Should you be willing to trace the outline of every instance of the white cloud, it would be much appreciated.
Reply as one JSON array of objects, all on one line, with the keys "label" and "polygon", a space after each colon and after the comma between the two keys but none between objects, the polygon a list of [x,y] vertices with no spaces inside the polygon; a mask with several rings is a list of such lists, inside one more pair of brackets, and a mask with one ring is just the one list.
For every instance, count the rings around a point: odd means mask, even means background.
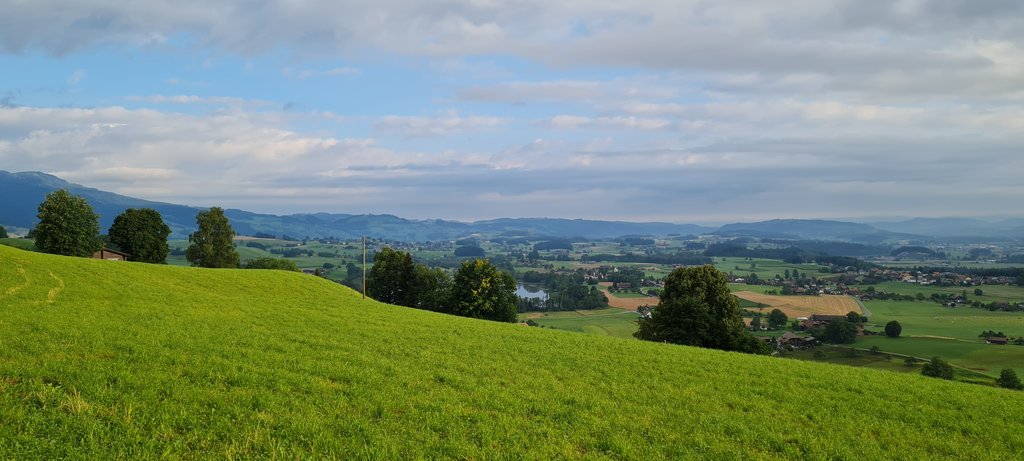
[{"label": "white cloud", "polygon": [[395,115],[380,117],[374,125],[374,129],[383,132],[395,133],[408,137],[437,136],[478,130],[495,128],[503,122],[502,118],[489,116],[460,116],[455,110],[449,110],[432,117],[424,116],[399,116]]}]

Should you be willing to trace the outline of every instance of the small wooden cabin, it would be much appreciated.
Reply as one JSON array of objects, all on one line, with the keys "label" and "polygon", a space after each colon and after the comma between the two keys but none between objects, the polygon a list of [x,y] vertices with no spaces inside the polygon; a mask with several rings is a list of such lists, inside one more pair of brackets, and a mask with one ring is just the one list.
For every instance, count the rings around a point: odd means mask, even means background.
[{"label": "small wooden cabin", "polygon": [[127,261],[130,255],[122,252],[106,248],[104,248],[94,253],[92,257],[95,259],[100,259],[118,261]]}]

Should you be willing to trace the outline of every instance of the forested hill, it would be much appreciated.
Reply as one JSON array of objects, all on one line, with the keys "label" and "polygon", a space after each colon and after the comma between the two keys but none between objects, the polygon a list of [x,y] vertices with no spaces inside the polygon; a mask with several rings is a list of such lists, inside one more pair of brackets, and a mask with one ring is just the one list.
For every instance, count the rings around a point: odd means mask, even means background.
[{"label": "forested hill", "polygon": [[558,331],[451,316],[362,300],[356,292],[316,276],[269,270],[202,269],[54,256],[0,247],[0,459],[129,458],[526,459],[1016,459],[1024,450],[1024,402],[1014,391],[889,372]]}]

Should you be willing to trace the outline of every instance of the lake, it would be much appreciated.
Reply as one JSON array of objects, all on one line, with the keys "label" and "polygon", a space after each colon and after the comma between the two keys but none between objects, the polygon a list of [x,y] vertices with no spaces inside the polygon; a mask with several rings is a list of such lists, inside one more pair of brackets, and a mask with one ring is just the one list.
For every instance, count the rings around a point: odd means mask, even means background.
[{"label": "lake", "polygon": [[524,298],[538,299],[545,300],[548,298],[548,294],[542,287],[535,285],[529,285],[517,284],[516,291],[517,296]]}]

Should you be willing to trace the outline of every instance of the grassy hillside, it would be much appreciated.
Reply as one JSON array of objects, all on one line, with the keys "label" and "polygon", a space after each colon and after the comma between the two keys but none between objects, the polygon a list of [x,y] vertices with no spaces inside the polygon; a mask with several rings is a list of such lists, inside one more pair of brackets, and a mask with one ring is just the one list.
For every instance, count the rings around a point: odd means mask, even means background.
[{"label": "grassy hillside", "polygon": [[744,355],[471,320],[362,301],[355,292],[313,276],[269,271],[209,270],[56,257],[0,246],[0,458],[331,458],[596,459],[765,458],[854,459],[901,458],[1012,459],[1024,450],[1021,393],[887,372]]}]

